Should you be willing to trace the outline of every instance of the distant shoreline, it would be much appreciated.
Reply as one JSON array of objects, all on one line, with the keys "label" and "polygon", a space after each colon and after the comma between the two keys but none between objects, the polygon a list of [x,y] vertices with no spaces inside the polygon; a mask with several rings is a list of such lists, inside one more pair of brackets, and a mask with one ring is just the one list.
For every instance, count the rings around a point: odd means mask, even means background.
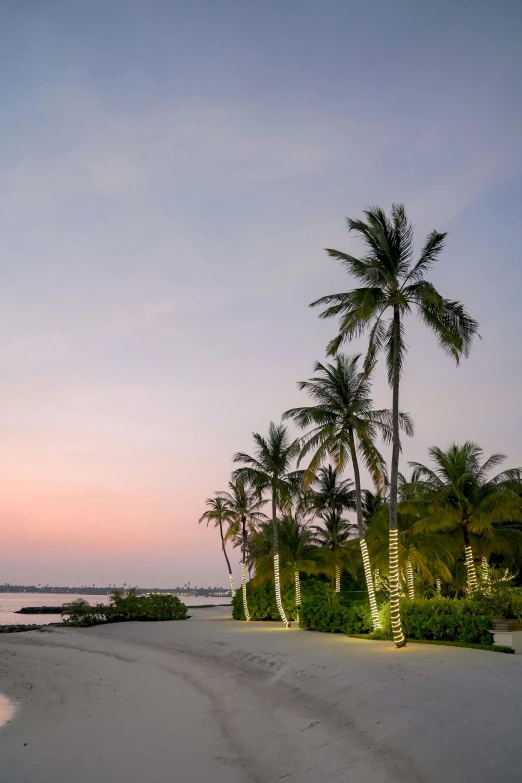
[{"label": "distant shoreline", "polygon": [[[125,591],[131,589],[131,586],[112,587],[69,587],[65,586],[53,587],[37,587],[33,585],[5,585],[0,585],[0,594],[10,593],[15,594],[22,594],[26,593],[39,594],[61,594],[65,595],[69,594],[84,595],[110,595],[116,590]],[[164,588],[145,588],[133,587],[138,594],[153,593],[171,593],[180,597],[221,598],[232,598],[230,590],[224,588],[204,589]]]}]

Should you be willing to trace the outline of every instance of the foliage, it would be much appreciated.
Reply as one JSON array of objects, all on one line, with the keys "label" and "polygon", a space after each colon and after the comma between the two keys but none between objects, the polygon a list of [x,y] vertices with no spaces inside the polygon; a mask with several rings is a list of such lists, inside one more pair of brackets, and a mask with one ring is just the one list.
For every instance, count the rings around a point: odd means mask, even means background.
[{"label": "foliage", "polygon": [[92,606],[82,599],[78,599],[65,606],[63,612],[65,616],[64,625],[80,627],[87,627],[99,624],[106,623],[129,621],[162,621],[187,619],[187,608],[178,597],[169,593],[165,594],[158,593],[147,595],[137,595],[136,591],[130,590],[125,595],[120,591],[115,591],[111,596],[111,601],[108,605],[100,604]]},{"label": "foliage", "polygon": [[[401,615],[405,634],[409,639],[458,641],[468,643],[491,644],[492,638],[488,632],[492,626],[492,613],[483,614],[484,608],[472,599],[443,599],[417,599],[413,601],[405,599],[401,600]],[[384,633],[391,635],[391,618],[388,604],[381,611],[381,626]]]},{"label": "foliage", "polygon": [[522,588],[513,588],[509,583],[492,580],[491,585],[474,594],[472,598],[473,603],[478,607],[477,611],[496,618],[515,619],[522,617]]}]

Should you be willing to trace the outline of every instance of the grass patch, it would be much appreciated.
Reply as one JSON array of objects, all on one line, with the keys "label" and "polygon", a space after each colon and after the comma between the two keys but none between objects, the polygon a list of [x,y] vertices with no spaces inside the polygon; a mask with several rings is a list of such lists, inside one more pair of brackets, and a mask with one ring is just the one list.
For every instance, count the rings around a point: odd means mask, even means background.
[{"label": "grass patch", "polygon": [[[513,648],[505,646],[469,643],[456,641],[434,640],[423,640],[415,639],[413,640],[407,640],[407,644],[421,644],[445,646],[457,647],[475,649],[512,654],[515,652]],[[351,638],[370,640],[392,640],[388,637],[381,634],[376,633],[374,634],[346,634]]]}]

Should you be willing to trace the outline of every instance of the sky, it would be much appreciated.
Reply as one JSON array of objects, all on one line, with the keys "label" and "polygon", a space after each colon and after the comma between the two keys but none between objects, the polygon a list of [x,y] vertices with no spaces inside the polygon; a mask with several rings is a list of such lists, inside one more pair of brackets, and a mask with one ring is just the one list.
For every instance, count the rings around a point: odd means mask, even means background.
[{"label": "sky", "polygon": [[[110,0],[8,0],[0,5],[0,542],[0,582],[66,584],[124,583],[151,586],[227,584],[217,531],[197,524],[208,496],[228,485],[234,451],[252,451],[252,431],[263,432],[289,407],[306,403],[295,382],[309,377],[336,327],[306,306],[321,295],[349,289],[350,279],[322,248],[334,247],[355,253],[361,248],[346,229],[345,216],[358,217],[368,204],[405,203],[419,244],[430,230],[448,231],[447,246],[431,278],[445,296],[461,300],[480,324],[481,339],[458,369],[414,317],[406,323],[408,350],[400,403],[415,419],[416,436],[404,445],[403,460],[426,461],[429,446],[474,439],[485,451],[506,453],[508,466],[522,465],[521,243],[522,175],[522,6],[519,2],[346,0],[189,0]],[[376,369],[373,393],[378,408],[392,403],[382,366]],[[363,342],[347,347],[348,353],[364,350]],[[239,577],[237,549],[232,557]]]}]

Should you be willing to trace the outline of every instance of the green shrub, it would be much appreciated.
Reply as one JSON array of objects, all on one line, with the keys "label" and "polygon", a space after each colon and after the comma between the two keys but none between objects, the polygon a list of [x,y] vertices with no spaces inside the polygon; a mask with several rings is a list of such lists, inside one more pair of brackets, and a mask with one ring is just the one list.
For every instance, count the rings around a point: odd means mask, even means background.
[{"label": "green shrub", "polygon": [[[401,616],[404,632],[407,638],[414,640],[440,640],[491,645],[492,641],[491,634],[487,632],[491,627],[491,617],[480,613],[484,609],[473,599],[418,599],[411,601],[407,599],[401,599]],[[389,610],[389,603],[380,610],[381,628],[384,634],[391,637],[391,618]]]},{"label": "green shrub", "polygon": [[511,587],[511,584],[505,582],[493,581],[490,585],[488,590],[480,591],[474,594],[472,600],[478,612],[487,616],[510,619],[514,619],[522,617],[522,588]]},{"label": "green shrub", "polygon": [[[253,620],[268,620],[279,621],[280,619],[275,597],[275,588],[273,582],[267,581],[254,586],[251,581],[247,583],[247,597],[249,612]],[[301,599],[303,604],[314,597],[325,597],[331,590],[329,584],[323,580],[312,577],[301,581]],[[281,595],[283,607],[288,618],[292,620],[296,620],[295,589],[294,583],[282,586]],[[245,620],[242,592],[240,588],[232,600],[232,617],[237,620]]]},{"label": "green shrub", "polygon": [[111,597],[111,601],[108,605],[100,604],[93,606],[89,605],[85,600],[79,599],[65,606],[63,613],[66,617],[64,625],[80,627],[89,627],[97,624],[128,621],[162,621],[187,619],[187,608],[176,595],[158,593],[140,596],[134,590],[130,590],[126,596],[117,590]]}]

